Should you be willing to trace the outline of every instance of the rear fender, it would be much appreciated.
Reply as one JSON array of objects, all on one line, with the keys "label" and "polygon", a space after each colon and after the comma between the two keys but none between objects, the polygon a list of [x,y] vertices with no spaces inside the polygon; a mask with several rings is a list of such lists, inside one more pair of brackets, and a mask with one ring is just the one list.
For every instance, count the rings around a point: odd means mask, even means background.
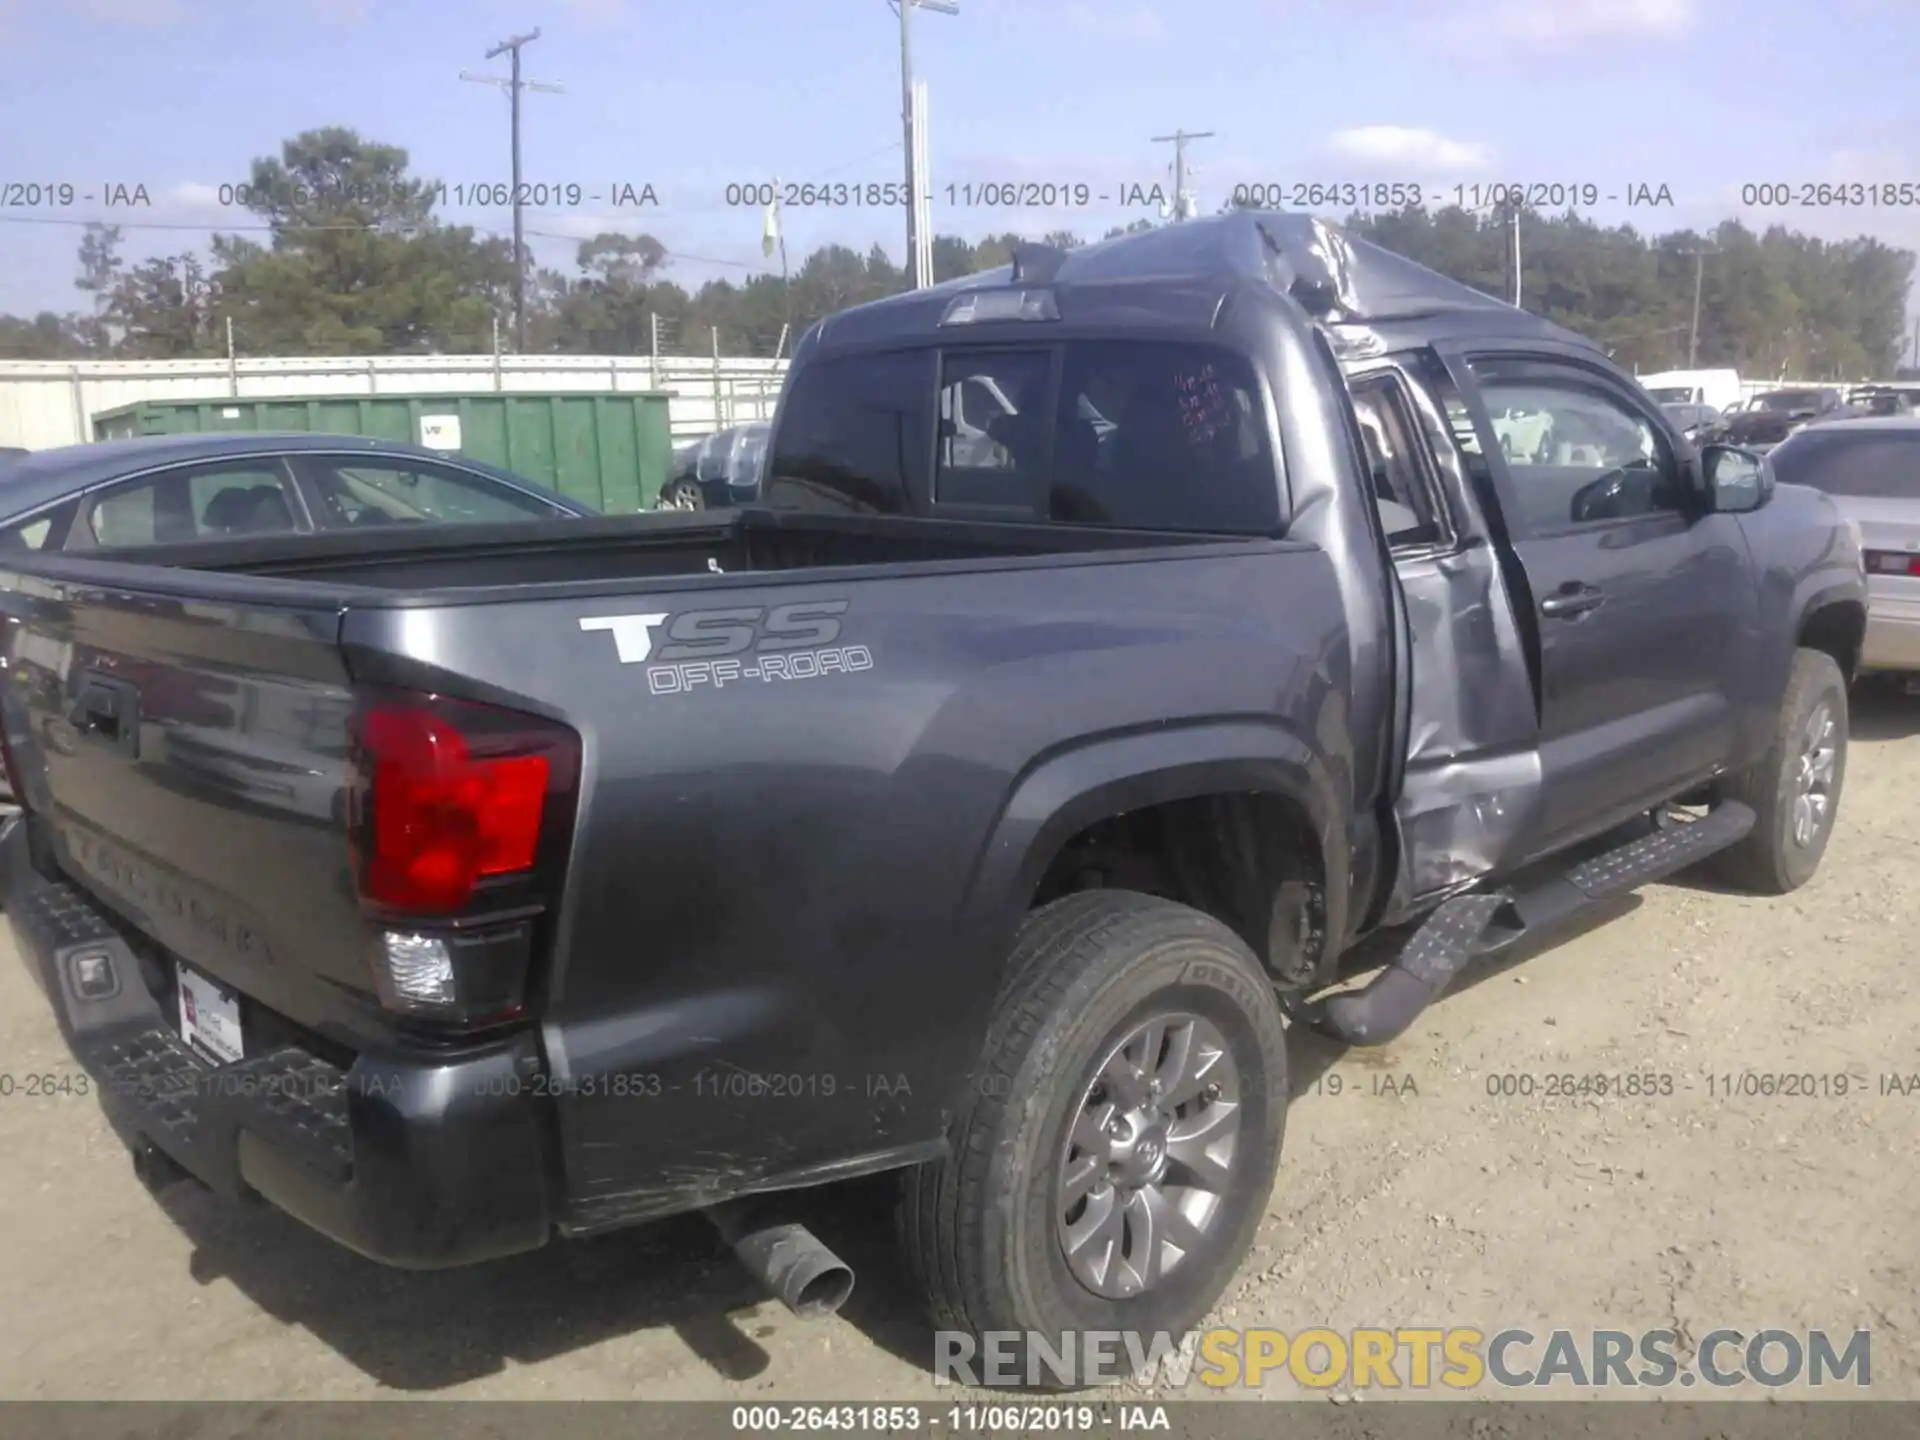
[{"label": "rear fender", "polygon": [[1208,795],[1258,793],[1286,799],[1304,811],[1323,859],[1326,931],[1332,953],[1348,930],[1350,834],[1345,779],[1297,734],[1268,720],[1220,719],[1097,740],[1040,760],[1016,782],[983,850],[963,911],[963,927],[991,954],[1005,956],[1049,864],[1073,835],[1099,821],[1156,805]]}]

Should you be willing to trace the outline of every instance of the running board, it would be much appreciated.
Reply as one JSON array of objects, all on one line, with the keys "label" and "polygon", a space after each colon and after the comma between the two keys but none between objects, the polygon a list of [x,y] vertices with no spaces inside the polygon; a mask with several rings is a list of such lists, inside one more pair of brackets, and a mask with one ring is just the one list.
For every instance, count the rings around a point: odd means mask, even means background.
[{"label": "running board", "polygon": [[1377,1046],[1397,1038],[1427,1006],[1437,999],[1469,960],[1500,951],[1593,905],[1679,872],[1745,838],[1756,822],[1754,811],[1738,802],[1724,802],[1698,820],[1672,822],[1519,892],[1501,890],[1457,895],[1435,908],[1393,961],[1366,986],[1306,1005],[1299,1013],[1312,1026],[1352,1046]]}]

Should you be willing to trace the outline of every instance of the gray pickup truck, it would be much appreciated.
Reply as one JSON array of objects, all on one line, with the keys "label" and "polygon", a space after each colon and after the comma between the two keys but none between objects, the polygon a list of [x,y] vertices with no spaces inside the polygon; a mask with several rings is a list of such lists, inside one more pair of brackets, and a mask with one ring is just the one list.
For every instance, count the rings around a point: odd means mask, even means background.
[{"label": "gray pickup truck", "polygon": [[[1223,1293],[1270,1202],[1288,1101],[1287,1026],[1307,1023],[1356,1046],[1392,1042],[1463,966],[1606,897],[1704,860],[1753,890],[1786,893],[1814,874],[1835,823],[1865,610],[1860,554],[1829,502],[1738,449],[1690,447],[1646,393],[1582,339],[1304,217],[1237,212],[1075,250],[1023,249],[1012,266],[833,315],[799,345],[754,508],[176,548],[134,557],[8,556],[1,571],[6,759],[25,809],[5,838],[5,909],[141,1175],[260,1197],[363,1254],[403,1267],[451,1266],[697,1208],[796,1310],[832,1309],[852,1276],[780,1203],[795,1188],[897,1170],[903,1247],[942,1325],[970,1331],[1184,1330]],[[1363,936],[1393,929],[1406,943],[1363,989],[1344,984],[1340,961]],[[953,418],[966,388],[997,397],[984,429]],[[1595,974],[1595,1004],[1633,1005]]]}]

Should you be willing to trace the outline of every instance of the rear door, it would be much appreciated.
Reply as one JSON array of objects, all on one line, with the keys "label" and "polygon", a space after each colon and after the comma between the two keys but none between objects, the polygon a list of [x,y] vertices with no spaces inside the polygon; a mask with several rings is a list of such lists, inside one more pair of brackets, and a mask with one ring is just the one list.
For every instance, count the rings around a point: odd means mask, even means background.
[{"label": "rear door", "polygon": [[1734,517],[1705,513],[1683,466],[1679,444],[1649,398],[1607,365],[1578,359],[1491,351],[1450,357],[1456,380],[1471,407],[1499,507],[1527,594],[1515,595],[1536,659],[1544,790],[1532,851],[1556,847],[1608,827],[1710,776],[1732,746],[1734,717],[1728,682],[1749,650],[1755,585],[1745,543]]},{"label": "rear door", "polygon": [[1443,397],[1447,391],[1428,353],[1407,353],[1349,371],[1349,390],[1370,463],[1374,498],[1407,611],[1409,671],[1402,775],[1396,806],[1403,841],[1406,893],[1414,899],[1442,892],[1514,862],[1536,828],[1540,781],[1537,716],[1524,652],[1499,554],[1471,492]]},{"label": "rear door", "polygon": [[256,455],[170,466],[96,488],[87,495],[64,548],[71,550],[123,550],[155,545],[305,532],[313,528],[284,460]]}]

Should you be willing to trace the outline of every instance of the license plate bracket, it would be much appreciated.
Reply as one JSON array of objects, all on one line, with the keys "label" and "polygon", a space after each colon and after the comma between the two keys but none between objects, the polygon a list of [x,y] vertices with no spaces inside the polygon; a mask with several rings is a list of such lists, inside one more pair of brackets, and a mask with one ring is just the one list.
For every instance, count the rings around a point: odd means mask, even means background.
[{"label": "license plate bracket", "polygon": [[217,1066],[235,1063],[245,1058],[238,995],[183,965],[176,964],[180,1037],[195,1054]]}]

